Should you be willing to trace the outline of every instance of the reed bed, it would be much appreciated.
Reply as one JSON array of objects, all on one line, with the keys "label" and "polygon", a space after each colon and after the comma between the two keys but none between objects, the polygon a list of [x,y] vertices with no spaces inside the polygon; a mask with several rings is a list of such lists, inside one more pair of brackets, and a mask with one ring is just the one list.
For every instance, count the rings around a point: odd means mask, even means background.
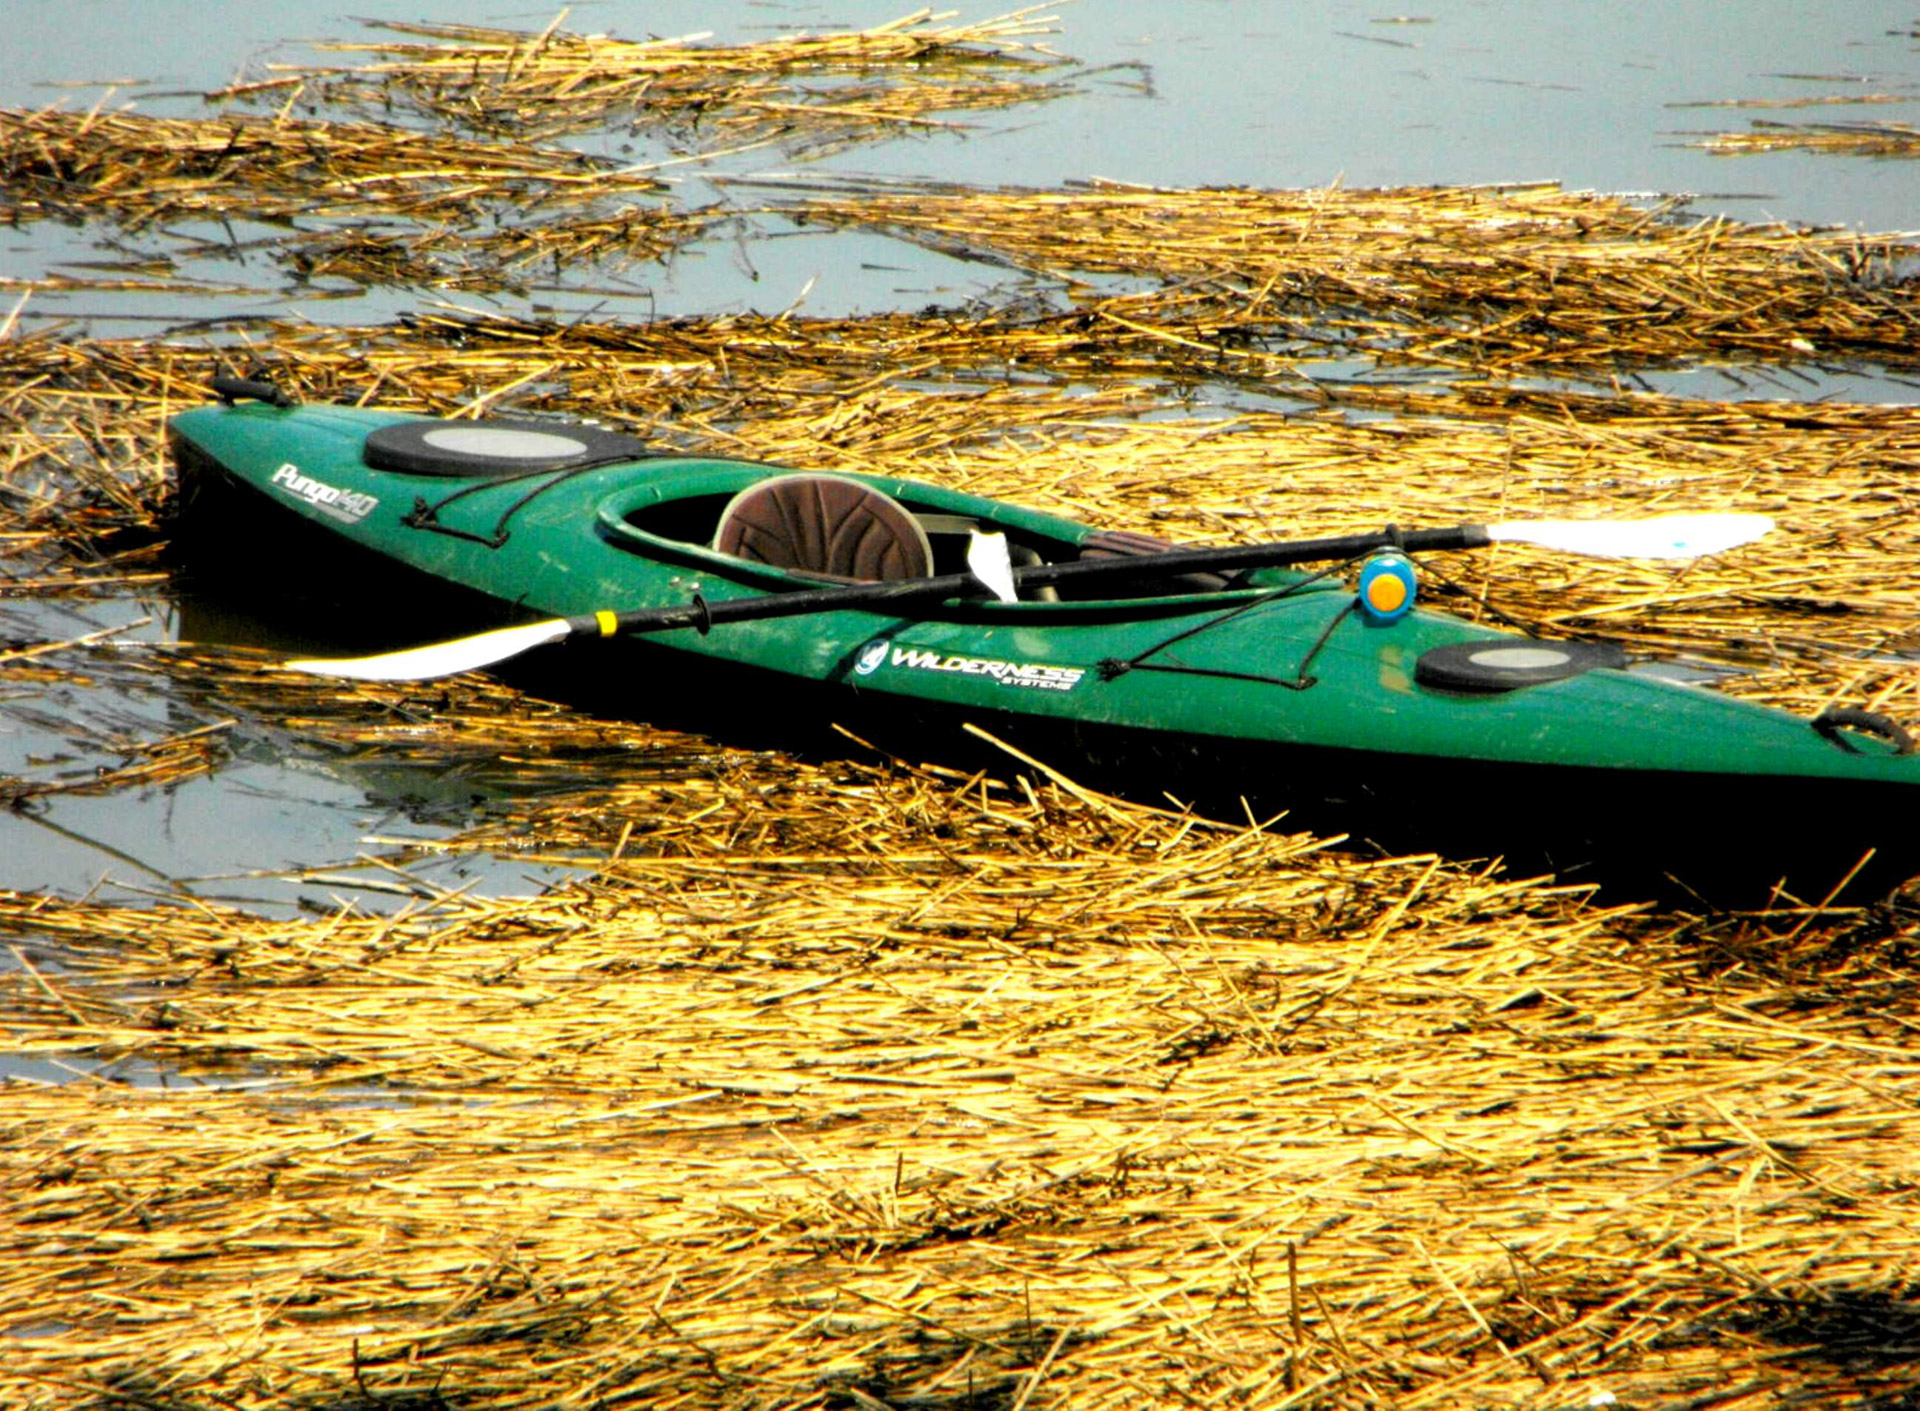
[{"label": "reed bed", "polygon": [[1034,6],[987,21],[948,23],[952,16],[921,10],[868,29],[814,34],[798,33],[742,44],[703,43],[707,36],[631,40],[563,31],[566,10],[538,33],[474,25],[380,23],[377,28],[399,37],[318,45],[322,52],[370,55],[369,62],[350,68],[270,66],[271,78],[216,93],[210,98],[332,105],[379,116],[410,112],[440,126],[501,138],[545,140],[594,131],[662,132],[687,150],[738,149],[776,143],[798,154],[819,155],[851,142],[951,126],[934,114],[997,108],[1061,96],[1068,87],[1039,75],[1067,62],[1035,41],[1056,31]]},{"label": "reed bed", "polygon": [[1552,186],[1289,191],[1164,189],[1097,183],[1072,191],[794,184],[790,212],[804,221],[879,229],[962,257],[1002,261],[1035,274],[1075,281],[1083,299],[1111,299],[1111,282],[1148,283],[1137,305],[1254,336],[1269,328],[1373,356],[1489,378],[1599,373],[1682,362],[1858,358],[1911,367],[1920,317],[1915,280],[1899,272],[1914,250],[1905,238],[1681,217],[1678,200],[1651,206]]},{"label": "reed bed", "polygon": [[[1358,856],[1329,840],[1115,801],[1075,785],[1070,760],[970,774],[846,746],[821,760],[594,715],[486,680],[348,687],[286,677],[260,652],[123,646],[115,629],[0,642],[0,716],[66,746],[0,782],[0,798],[39,817],[88,792],[158,799],[262,750],[399,798],[429,779],[453,796],[435,837],[366,837],[360,859],[412,898],[379,912],[317,860],[296,877],[325,910],[277,919],[218,900],[219,879],[171,879],[164,902],[0,892],[0,1018],[8,1054],[66,1082],[7,1081],[0,1146],[0,1402],[34,1411],[577,1407],[1027,1408],[1210,1404],[1265,1408],[1898,1407],[1917,1396],[1915,905],[1702,916],[1645,913],[1479,864]],[[173,507],[163,428],[222,371],[267,374],[300,396],[458,414],[586,412],[667,447],[920,476],[1182,541],[1228,541],[1399,524],[1727,508],[1771,512],[1782,528],[1752,548],[1675,571],[1503,551],[1428,563],[1426,591],[1453,610],[1739,665],[1727,689],[1807,711],[1837,699],[1920,721],[1914,407],[1651,396],[1614,380],[1659,365],[1791,368],[1824,357],[1911,367],[1915,300],[1902,240],[1739,224],[1549,187],[1380,192],[996,191],[813,186],[776,193],[793,220],[883,230],[1040,276],[1048,298],[910,315],[567,322],[434,306],[377,328],[262,321],[195,339],[94,339],[0,324],[0,594],[44,608],[153,589]],[[358,68],[292,70],[223,97],[276,104],[277,116],[169,123],[119,112],[0,114],[0,182],[12,219],[77,218],[285,260],[297,279],[476,287],[545,278],[542,263],[663,257],[718,218],[669,206],[644,171],[537,144],[570,132],[652,125],[693,154],[766,142],[799,150],[926,127],[934,113],[1056,94],[1038,16],[961,27],[923,13],[872,31],[723,47],[455,27],[406,29]],[[417,864],[481,853],[573,868],[573,881],[487,898],[425,883]],[[1325,358],[1416,365],[1419,385],[1330,375]],[[354,123],[294,117],[301,103],[356,108]],[[124,279],[171,279],[168,259],[142,255]]]},{"label": "reed bed", "polygon": [[1794,109],[1816,107],[1905,104],[1913,101],[1912,95],[1894,92],[1846,93],[1801,96],[1789,98],[1776,97],[1709,100],[1669,103],[1668,107],[1677,109],[1734,108]]},{"label": "reed bed", "polygon": [[1704,134],[1688,144],[1717,155],[1746,155],[1787,150],[1879,158],[1920,156],[1920,128],[1892,121],[1806,124],[1755,120],[1745,132]]},{"label": "reed bed", "polygon": [[706,790],[623,784],[544,805],[602,841],[598,876],[537,898],[439,898],[403,915],[271,923],[213,907],[133,908],[0,894],[17,961],[2,980],[10,1044],[91,1069],[76,1085],[8,1091],[0,1319],[15,1349],[0,1375],[11,1404],[316,1405],[1114,1406],[1218,1398],[1256,1406],[1564,1406],[1686,1397],[1759,1405],[1890,1406],[1910,1382],[1915,1047],[1896,1013],[1911,930],[1885,916],[1755,919],[1679,927],[1421,859],[1362,864],[1290,837],[1206,827],[1055,786],[1029,792],[907,771],[843,768],[770,789],[721,775]]},{"label": "reed bed", "polygon": [[[1911,367],[1918,319],[1908,239],[1683,217],[1681,201],[1652,206],[1549,186],[1297,192],[1145,189],[1106,184],[1054,192],[787,182],[777,209],[800,223],[874,228],[971,259],[990,259],[1068,284],[1101,333],[1184,346],[1221,375],[1266,376],[1271,351],[1369,357],[1482,378],[1597,376],[1680,363],[1860,359]],[[662,259],[744,210],[679,210],[644,171],[562,148],[415,133],[387,124],[236,116],[205,121],[55,110],[0,112],[0,183],[11,219],[108,217],[130,231],[173,233],[185,256],[269,252],[299,279],[492,291],[560,280],[564,271]],[[236,233],[232,221],[318,224],[295,235]]]},{"label": "reed bed", "polygon": [[162,118],[100,108],[82,113],[56,109],[0,110],[0,216],[15,223],[40,219],[111,220],[127,235],[165,235],[174,242],[178,258],[256,253],[283,261],[301,278],[340,277],[361,284],[403,284],[491,290],[506,287],[530,265],[657,260],[709,228],[714,214],[685,211],[659,199],[659,181],[579,153],[522,144],[497,144],[412,132],[386,124],[229,115],[213,119]]},{"label": "reed bed", "polygon": [[[168,275],[178,260],[277,259],[297,283],[513,292],[554,284],[567,269],[609,270],[664,259],[733,213],[682,209],[661,197],[658,167],[547,144],[560,136],[609,126],[666,131],[700,150],[780,145],[815,156],[850,141],[946,126],[930,114],[1057,97],[1065,88],[1034,75],[1066,62],[1027,41],[1051,31],[1028,10],[978,24],[947,26],[925,11],[869,30],[727,45],[572,36],[552,25],[537,34],[469,26],[387,26],[418,38],[326,47],[388,56],[362,69],[304,69],[207,95],[209,102],[272,101],[271,114],[165,119],[123,110],[0,110],[0,219],[111,220],[126,236],[167,236],[168,250],[129,253],[128,261]],[[395,121],[407,111],[425,117],[422,130]],[[294,116],[303,98],[315,117]]]},{"label": "reed bed", "polygon": [[654,178],[622,175],[584,154],[523,145],[487,144],[406,131],[386,124],[323,122],[238,115],[209,119],[175,119],[99,109],[83,113],[54,108],[0,110],[0,148],[11,216],[77,218],[97,213],[136,218],[136,228],[180,219],[233,218],[265,220],[381,214],[430,221],[458,216],[488,201],[507,202],[522,211],[609,194],[649,194],[662,189]]},{"label": "reed bed", "polygon": [[1254,1406],[1582,1405],[1598,1394],[1841,1406],[1890,1404],[1910,1382],[1914,1048],[1902,1014],[1914,929],[1909,911],[1658,919],[1426,859],[1359,862],[1302,837],[1248,832],[1051,787],[711,748],[479,686],[298,688],[231,658],[169,655],[183,685],[363,762],[488,756],[550,786],[441,844],[595,866],[591,879],[533,897],[438,895],[400,914],[271,922],[204,901],[158,908],[0,894],[14,961],[0,982],[9,1052],[75,1067],[73,1085],[8,1088],[0,1323],[16,1353],[0,1376],[11,1405],[236,1406],[394,1404],[1121,1405],[1225,1394]]}]

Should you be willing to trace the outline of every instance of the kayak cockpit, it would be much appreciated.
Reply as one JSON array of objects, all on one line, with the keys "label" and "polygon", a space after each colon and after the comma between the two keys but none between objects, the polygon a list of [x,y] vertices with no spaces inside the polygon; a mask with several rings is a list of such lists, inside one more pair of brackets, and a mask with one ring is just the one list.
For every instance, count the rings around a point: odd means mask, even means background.
[{"label": "kayak cockpit", "polygon": [[[1004,534],[1009,561],[1015,568],[1115,557],[1145,557],[1173,547],[1148,535],[1105,530],[923,483],[877,477],[783,473],[744,463],[710,463],[703,475],[676,474],[627,487],[602,501],[598,521],[609,538],[637,552],[722,561],[730,571],[768,572],[805,582],[872,582],[967,573],[971,545],[979,534]],[[1029,600],[1047,602],[1179,597],[1226,591],[1244,585],[1220,573],[1161,574],[1102,579],[1097,587],[1052,586],[1032,592]]]}]

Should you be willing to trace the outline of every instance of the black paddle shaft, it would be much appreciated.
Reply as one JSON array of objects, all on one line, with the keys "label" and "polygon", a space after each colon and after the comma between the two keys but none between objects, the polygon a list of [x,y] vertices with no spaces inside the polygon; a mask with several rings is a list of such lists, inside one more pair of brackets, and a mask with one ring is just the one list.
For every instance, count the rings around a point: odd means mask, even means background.
[{"label": "black paddle shaft", "polygon": [[[1287,542],[1171,550],[1153,554],[1106,557],[1020,567],[1012,570],[1016,586],[1038,588],[1067,582],[1132,579],[1202,572],[1226,572],[1351,558],[1379,548],[1397,548],[1410,552],[1476,549],[1493,542],[1484,525],[1404,531],[1393,530]],[[970,572],[920,578],[709,601],[698,596],[689,604],[569,618],[566,623],[574,634],[601,636],[695,628],[702,632],[723,623],[857,609],[879,609],[924,600],[938,601],[977,591],[981,581]]]}]

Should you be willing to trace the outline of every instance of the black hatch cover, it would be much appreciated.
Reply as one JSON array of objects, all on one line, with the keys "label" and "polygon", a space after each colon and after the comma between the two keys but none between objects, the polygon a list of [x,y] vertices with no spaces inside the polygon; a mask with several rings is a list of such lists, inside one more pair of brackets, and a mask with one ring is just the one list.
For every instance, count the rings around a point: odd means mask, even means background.
[{"label": "black hatch cover", "polygon": [[1627,654],[1612,644],[1523,640],[1485,640],[1459,643],[1430,650],[1419,657],[1415,672],[1416,681],[1432,688],[1466,692],[1502,692],[1572,677],[1596,668],[1621,668],[1627,665]]}]

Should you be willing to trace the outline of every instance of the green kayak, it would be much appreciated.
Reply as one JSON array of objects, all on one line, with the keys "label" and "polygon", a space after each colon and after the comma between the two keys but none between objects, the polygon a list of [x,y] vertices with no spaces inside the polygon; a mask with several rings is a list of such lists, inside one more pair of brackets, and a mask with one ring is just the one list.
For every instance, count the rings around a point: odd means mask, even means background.
[{"label": "green kayak", "polygon": [[1920,797],[1920,758],[1898,726],[1860,711],[1837,711],[1814,721],[1732,699],[1602,644],[1527,640],[1414,606],[1413,554],[1489,542],[1476,530],[1428,532],[1191,551],[906,479],[797,472],[741,460],[657,454],[634,437],[563,420],[443,420],[358,407],[292,404],[262,383],[221,383],[223,400],[172,419],[185,546],[202,561],[244,555],[281,590],[395,579],[382,593],[452,590],[477,613],[464,622],[417,615],[423,640],[490,623],[523,624],[505,646],[605,633],[622,641],[584,647],[639,716],[685,681],[767,715],[815,712],[923,758],[939,758],[968,722],[1074,776],[1116,791],[1346,834],[1380,848],[1508,858],[1510,865],[1734,905],[1764,904],[1779,886],[1802,901],[1877,896],[1920,871],[1920,842],[1905,813]]}]

